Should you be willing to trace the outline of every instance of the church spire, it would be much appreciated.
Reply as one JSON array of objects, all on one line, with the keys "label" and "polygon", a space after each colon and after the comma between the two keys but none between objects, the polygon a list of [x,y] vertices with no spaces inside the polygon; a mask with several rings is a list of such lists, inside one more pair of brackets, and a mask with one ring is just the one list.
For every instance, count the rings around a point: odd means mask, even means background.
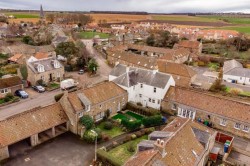
[{"label": "church spire", "polygon": [[43,19],[44,19],[45,16],[42,5],[40,7],[40,18]]}]

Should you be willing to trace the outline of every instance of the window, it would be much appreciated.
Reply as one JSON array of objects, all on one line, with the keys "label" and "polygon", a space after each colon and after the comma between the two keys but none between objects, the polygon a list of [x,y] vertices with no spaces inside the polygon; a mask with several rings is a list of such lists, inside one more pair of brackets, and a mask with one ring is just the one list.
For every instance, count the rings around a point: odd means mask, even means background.
[{"label": "window", "polygon": [[95,117],[96,122],[97,121],[102,119],[104,116],[104,112],[100,112],[102,113],[98,113]]},{"label": "window", "polygon": [[8,93],[8,89],[6,87],[5,89],[1,89],[1,93],[3,94]]},{"label": "window", "polygon": [[57,72],[57,78],[60,78],[60,72]]},{"label": "window", "polygon": [[156,88],[154,86],[154,93],[156,93]]},{"label": "window", "polygon": [[234,125],[235,129],[240,129],[241,125],[240,123],[235,123],[235,127]]},{"label": "window", "polygon": [[143,88],[143,84],[140,84],[140,87]]},{"label": "window", "polygon": [[244,125],[242,130],[246,132],[249,132],[249,126],[245,125]]},{"label": "window", "polygon": [[158,100],[158,104],[160,104],[160,100]]},{"label": "window", "polygon": [[155,100],[153,98],[152,103],[155,103]]},{"label": "window", "polygon": [[226,126],[227,120],[225,119],[221,119],[220,121],[220,125],[225,126]]},{"label": "window", "polygon": [[151,98],[149,98],[149,102],[151,102]]},{"label": "window", "polygon": [[140,99],[142,96],[142,94],[139,94]]},{"label": "window", "polygon": [[83,116],[83,112],[80,112],[79,114],[79,118],[81,118]]},{"label": "window", "polygon": [[87,105],[86,110],[86,112],[90,111],[90,105]]},{"label": "window", "polygon": [[101,110],[102,106],[102,105],[99,106]]},{"label": "window", "polygon": [[43,65],[38,65],[37,70],[38,68],[38,72],[44,72],[45,70]]},{"label": "window", "polygon": [[42,74],[41,79],[41,80],[45,81],[45,78]]},{"label": "window", "polygon": [[175,104],[172,105],[172,110],[177,110],[177,105]]}]

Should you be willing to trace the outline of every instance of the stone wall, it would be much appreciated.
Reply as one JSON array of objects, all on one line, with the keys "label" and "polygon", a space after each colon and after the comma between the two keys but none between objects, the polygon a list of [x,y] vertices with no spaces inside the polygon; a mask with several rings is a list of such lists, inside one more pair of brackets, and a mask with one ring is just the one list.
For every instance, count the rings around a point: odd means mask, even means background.
[{"label": "stone wall", "polygon": [[9,154],[8,147],[7,145],[6,147],[0,148],[0,161],[5,159],[9,158]]}]

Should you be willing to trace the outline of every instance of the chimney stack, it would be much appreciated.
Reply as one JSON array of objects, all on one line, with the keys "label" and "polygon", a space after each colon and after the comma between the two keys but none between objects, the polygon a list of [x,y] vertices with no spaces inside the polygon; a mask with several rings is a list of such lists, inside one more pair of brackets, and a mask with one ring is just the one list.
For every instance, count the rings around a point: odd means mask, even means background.
[{"label": "chimney stack", "polygon": [[165,151],[165,141],[163,140],[157,139],[156,143],[154,145],[154,149],[158,150],[161,154],[163,158],[164,157],[165,157],[167,153]]}]

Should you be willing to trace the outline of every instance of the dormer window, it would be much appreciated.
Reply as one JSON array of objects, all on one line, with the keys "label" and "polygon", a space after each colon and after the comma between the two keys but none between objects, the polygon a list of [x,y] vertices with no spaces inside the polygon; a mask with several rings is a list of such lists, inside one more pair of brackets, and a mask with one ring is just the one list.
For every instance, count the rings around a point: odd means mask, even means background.
[{"label": "dormer window", "polygon": [[44,66],[40,64],[37,66],[38,73],[39,72],[41,73],[45,71]]},{"label": "dormer window", "polygon": [[53,60],[52,63],[53,67],[56,68],[60,68],[60,65],[58,61],[57,60]]}]

